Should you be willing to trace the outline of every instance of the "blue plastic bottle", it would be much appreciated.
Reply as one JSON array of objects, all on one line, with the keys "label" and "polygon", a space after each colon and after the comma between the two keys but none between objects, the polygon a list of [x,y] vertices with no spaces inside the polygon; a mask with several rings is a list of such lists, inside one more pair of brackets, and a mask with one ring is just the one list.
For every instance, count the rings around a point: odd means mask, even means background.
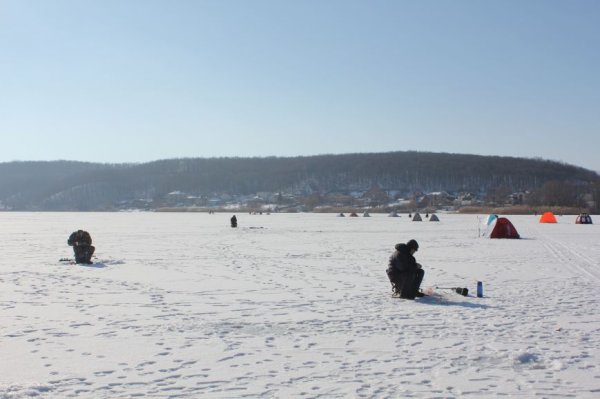
[{"label": "blue plastic bottle", "polygon": [[477,284],[477,297],[483,297],[483,283],[480,281],[478,281]]}]

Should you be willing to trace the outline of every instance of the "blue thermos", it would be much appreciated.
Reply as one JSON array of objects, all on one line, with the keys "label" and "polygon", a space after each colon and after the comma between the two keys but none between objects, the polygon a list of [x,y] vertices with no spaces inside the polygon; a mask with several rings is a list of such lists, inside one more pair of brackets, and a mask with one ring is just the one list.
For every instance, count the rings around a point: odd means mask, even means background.
[{"label": "blue thermos", "polygon": [[483,297],[483,283],[480,281],[478,281],[477,284],[477,297]]}]

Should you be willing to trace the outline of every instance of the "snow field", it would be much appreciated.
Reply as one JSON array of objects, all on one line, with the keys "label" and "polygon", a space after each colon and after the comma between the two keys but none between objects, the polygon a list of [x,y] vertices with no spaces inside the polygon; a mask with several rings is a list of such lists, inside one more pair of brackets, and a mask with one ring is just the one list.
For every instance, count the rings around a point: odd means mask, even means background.
[{"label": "snow field", "polygon": [[[600,397],[600,231],[598,225],[574,225],[575,216],[561,216],[556,225],[540,224],[535,216],[508,216],[520,233],[522,240],[490,240],[479,236],[486,215],[439,214],[441,222],[411,222],[405,214],[398,219],[372,213],[370,218],[338,218],[331,214],[304,214],[238,215],[239,228],[229,228],[229,214],[159,213],[0,213],[2,253],[0,272],[0,398],[42,397],[123,398],[139,397],[174,398],[214,397],[219,398],[263,397],[342,398],[565,397],[590,398]],[[468,287],[471,296],[465,298],[448,290],[436,290],[436,296],[409,301],[392,298],[385,270],[395,244],[414,238],[421,244],[416,256],[426,271],[423,286]],[[90,231],[96,247],[96,264],[88,266],[63,264],[56,261],[73,253],[66,243],[69,233],[80,228]],[[474,298],[477,280],[484,282],[484,298]]]}]

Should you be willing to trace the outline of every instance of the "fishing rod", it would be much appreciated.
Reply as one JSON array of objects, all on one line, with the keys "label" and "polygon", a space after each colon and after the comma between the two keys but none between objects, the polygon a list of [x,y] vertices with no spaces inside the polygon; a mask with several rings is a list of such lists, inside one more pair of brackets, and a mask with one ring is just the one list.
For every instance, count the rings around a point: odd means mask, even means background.
[{"label": "fishing rod", "polygon": [[448,289],[452,290],[457,293],[463,296],[468,296],[468,288],[460,287],[443,287],[435,286],[436,289]]}]

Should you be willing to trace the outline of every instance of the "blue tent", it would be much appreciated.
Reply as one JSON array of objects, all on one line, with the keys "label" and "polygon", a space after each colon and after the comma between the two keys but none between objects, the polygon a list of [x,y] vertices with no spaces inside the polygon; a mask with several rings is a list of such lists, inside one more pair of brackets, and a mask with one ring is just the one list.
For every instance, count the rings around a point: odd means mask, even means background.
[{"label": "blue tent", "polygon": [[488,226],[494,222],[498,217],[496,214],[490,214],[487,219],[487,221],[486,223]]}]

